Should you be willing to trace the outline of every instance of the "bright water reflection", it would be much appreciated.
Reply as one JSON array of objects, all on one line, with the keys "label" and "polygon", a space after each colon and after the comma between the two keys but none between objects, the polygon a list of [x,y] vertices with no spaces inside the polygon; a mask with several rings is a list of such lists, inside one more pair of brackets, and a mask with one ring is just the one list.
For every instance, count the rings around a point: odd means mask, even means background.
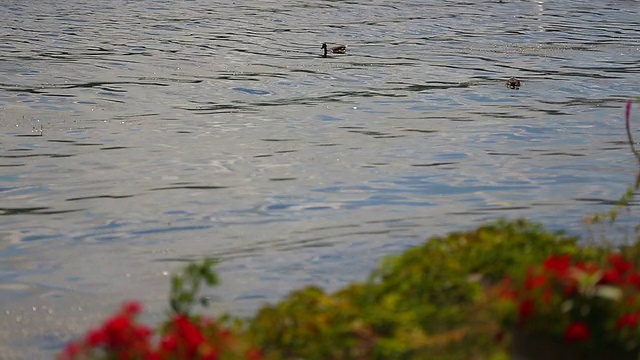
[{"label": "bright water reflection", "polygon": [[[41,357],[98,320],[126,297],[143,299],[157,316],[164,307],[168,273],[183,261],[208,255],[220,258],[224,284],[215,292],[217,309],[248,315],[263,301],[274,301],[290,290],[311,282],[334,289],[350,281],[363,279],[379,258],[423,241],[424,237],[473,226],[493,218],[527,216],[553,227],[581,233],[581,217],[610,205],[635,178],[635,162],[627,148],[622,120],[622,104],[639,93],[640,51],[640,8],[637,1],[495,1],[473,2],[451,1],[261,1],[248,4],[204,1],[0,1],[0,194],[0,294],[5,312],[0,333],[3,354]],[[348,55],[319,58],[321,42],[348,43]],[[503,86],[509,76],[521,77],[525,85],[518,91]]]}]

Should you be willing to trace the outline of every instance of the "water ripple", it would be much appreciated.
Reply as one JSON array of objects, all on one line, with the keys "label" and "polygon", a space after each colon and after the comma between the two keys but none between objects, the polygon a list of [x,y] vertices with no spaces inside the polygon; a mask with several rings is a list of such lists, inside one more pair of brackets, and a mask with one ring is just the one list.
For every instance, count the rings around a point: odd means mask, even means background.
[{"label": "water ripple", "polygon": [[[210,255],[221,260],[221,274],[233,278],[220,289],[220,299],[241,311],[275,299],[309,281],[333,288],[365,276],[381,256],[404,250],[432,234],[465,228],[498,217],[528,217],[581,234],[581,217],[610,205],[635,178],[634,159],[625,140],[622,107],[640,92],[640,9],[635,1],[489,1],[481,3],[466,1],[307,1],[257,2],[144,0],[110,2],[5,0],[0,15],[0,194],[0,257],[13,259],[0,267],[0,278],[7,279],[8,307],[42,300],[51,288],[65,305],[80,292],[112,295],[85,302],[96,315],[130,295],[154,302],[166,289],[166,276],[171,264]],[[7,330],[0,326],[0,344],[28,344],[19,335],[38,329]],[[321,57],[321,43],[347,44],[347,53]],[[23,356],[31,346],[0,345],[2,354]],[[504,81],[514,75],[524,83],[518,91],[506,87]],[[52,331],[59,326],[40,318],[33,321]],[[56,340],[34,333],[51,350]]]}]

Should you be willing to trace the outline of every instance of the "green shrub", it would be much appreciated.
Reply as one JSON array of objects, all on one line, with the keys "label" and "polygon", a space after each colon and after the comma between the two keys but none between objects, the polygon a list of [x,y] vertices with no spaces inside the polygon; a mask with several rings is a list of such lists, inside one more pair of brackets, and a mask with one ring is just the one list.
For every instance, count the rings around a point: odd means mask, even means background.
[{"label": "green shrub", "polygon": [[333,294],[326,294],[320,288],[310,287],[293,293],[277,305],[264,307],[249,323],[248,333],[270,359],[386,359],[393,358],[416,359],[458,359],[485,358],[500,351],[493,340],[498,328],[488,309],[487,287],[497,280],[522,268],[524,264],[538,263],[551,254],[571,254],[579,258],[597,259],[601,257],[602,249],[578,247],[578,239],[558,232],[548,232],[539,225],[522,220],[512,221],[501,221],[481,227],[473,231],[452,233],[445,237],[434,237],[422,245],[411,249],[400,255],[387,258],[365,283],[354,284]]}]

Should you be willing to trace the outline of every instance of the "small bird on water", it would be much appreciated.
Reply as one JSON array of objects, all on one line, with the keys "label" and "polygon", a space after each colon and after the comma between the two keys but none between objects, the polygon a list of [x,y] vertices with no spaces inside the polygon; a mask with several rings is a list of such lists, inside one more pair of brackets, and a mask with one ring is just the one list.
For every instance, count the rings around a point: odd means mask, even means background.
[{"label": "small bird on water", "polygon": [[347,49],[346,45],[339,45],[328,48],[326,43],[323,43],[321,47],[324,51],[322,57],[327,57],[327,54],[329,50],[333,53],[338,54],[345,54]]},{"label": "small bird on water", "polygon": [[506,81],[506,86],[512,89],[519,89],[521,85],[521,81],[515,77],[512,77]]}]

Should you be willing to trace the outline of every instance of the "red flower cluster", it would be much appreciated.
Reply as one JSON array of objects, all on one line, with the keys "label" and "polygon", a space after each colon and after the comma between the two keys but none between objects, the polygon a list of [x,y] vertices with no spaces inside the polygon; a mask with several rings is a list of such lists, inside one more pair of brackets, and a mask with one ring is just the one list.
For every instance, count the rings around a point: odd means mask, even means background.
[{"label": "red flower cluster", "polygon": [[[106,357],[110,359],[125,360],[141,359],[148,360],[168,360],[191,359],[214,360],[230,357],[236,359],[260,360],[262,356],[260,352],[243,344],[230,330],[219,326],[212,320],[205,318],[193,318],[183,315],[175,315],[156,336],[153,330],[137,322],[136,317],[140,314],[142,307],[138,302],[129,302],[124,304],[119,312],[107,320],[99,327],[88,332],[82,340],[68,344],[59,356],[59,360],[76,360]],[[154,341],[155,337],[159,337],[159,341]]]},{"label": "red flower cluster", "polygon": [[634,265],[619,253],[611,253],[604,265],[586,262],[576,261],[569,255],[554,255],[547,258],[541,265],[528,268],[522,282],[517,282],[510,278],[503,279],[501,286],[500,297],[509,303],[515,303],[516,321],[515,325],[538,331],[547,331],[561,335],[565,342],[586,342],[592,339],[594,333],[610,333],[613,329],[618,333],[617,338],[624,342],[633,339],[640,340],[640,274]]}]

